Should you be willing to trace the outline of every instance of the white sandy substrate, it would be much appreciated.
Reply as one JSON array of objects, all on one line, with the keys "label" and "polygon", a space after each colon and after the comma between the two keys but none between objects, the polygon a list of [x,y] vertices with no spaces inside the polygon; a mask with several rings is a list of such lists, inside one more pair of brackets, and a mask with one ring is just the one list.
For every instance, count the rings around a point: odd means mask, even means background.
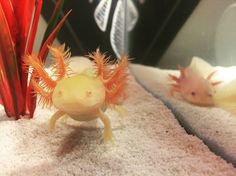
[{"label": "white sandy substrate", "polygon": [[196,137],[187,134],[180,126],[170,111],[164,106],[162,102],[153,97],[142,88],[131,78],[129,86],[129,97],[124,104],[125,108],[129,111],[128,116],[122,119],[115,112],[109,111],[105,112],[110,116],[115,139],[115,144],[103,144],[101,139],[102,131],[102,127],[101,123],[90,123],[80,124],[71,120],[66,124],[58,123],[55,131],[50,132],[48,128],[48,121],[53,112],[48,110],[37,109],[34,119],[30,120],[25,119],[16,121],[7,120],[1,107],[0,136],[0,176],[11,175],[28,175],[32,176],[36,175],[49,176],[60,175],[65,176],[70,175],[95,176],[104,175],[119,176],[117,175],[166,176],[236,176],[236,171],[231,164],[227,164],[224,160],[212,153],[204,143]]},{"label": "white sandy substrate", "polygon": [[190,132],[196,135],[200,138],[217,154],[221,156],[229,162],[233,163],[234,166],[236,166],[236,117],[232,114],[221,109],[215,107],[211,108],[194,106],[182,100],[178,96],[174,98],[170,96],[170,80],[168,76],[169,73],[178,74],[179,72],[175,70],[164,70],[157,68],[134,64],[130,66],[132,72],[136,78],[147,90],[151,92],[156,96],[163,100],[176,114],[178,119],[185,128]]}]

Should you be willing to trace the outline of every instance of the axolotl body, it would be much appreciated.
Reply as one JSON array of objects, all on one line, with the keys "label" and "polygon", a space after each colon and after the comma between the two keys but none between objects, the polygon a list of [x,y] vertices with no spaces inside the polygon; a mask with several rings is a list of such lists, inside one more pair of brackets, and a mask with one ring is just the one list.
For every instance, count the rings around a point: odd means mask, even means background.
[{"label": "axolotl body", "polygon": [[112,132],[109,118],[104,112],[108,107],[118,111],[122,108],[118,107],[124,99],[127,75],[128,58],[125,56],[121,57],[116,64],[111,67],[111,63],[108,62],[108,58],[98,50],[89,55],[90,58],[94,60],[92,67],[79,74],[70,74],[73,76],[68,76],[69,69],[70,71],[68,60],[70,56],[69,50],[64,52],[64,46],[59,47],[50,47],[50,52],[54,60],[54,64],[51,69],[54,73],[51,77],[47,74],[42,63],[36,55],[29,55],[25,57],[25,63],[33,68],[31,84],[33,85],[35,92],[41,96],[41,102],[46,106],[54,105],[58,109],[51,118],[50,123],[50,128],[53,129],[58,119],[66,115],[77,121],[89,121],[98,118],[104,123],[104,130],[103,137],[106,142],[112,140]]}]

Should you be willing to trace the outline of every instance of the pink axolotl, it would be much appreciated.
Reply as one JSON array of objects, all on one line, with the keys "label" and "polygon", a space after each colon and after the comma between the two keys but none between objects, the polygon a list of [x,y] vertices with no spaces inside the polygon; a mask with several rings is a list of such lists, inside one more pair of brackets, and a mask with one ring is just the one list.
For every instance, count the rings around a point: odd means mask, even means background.
[{"label": "pink axolotl", "polygon": [[220,81],[211,81],[212,76],[214,75],[216,71],[211,72],[205,79],[196,69],[195,69],[191,67],[190,66],[184,69],[182,66],[179,66],[180,75],[179,77],[169,74],[169,77],[176,82],[171,84],[171,95],[172,95],[176,92],[180,93],[181,97],[185,100],[195,105],[202,106],[214,106],[213,97],[212,98],[214,91],[214,87],[220,83]]}]

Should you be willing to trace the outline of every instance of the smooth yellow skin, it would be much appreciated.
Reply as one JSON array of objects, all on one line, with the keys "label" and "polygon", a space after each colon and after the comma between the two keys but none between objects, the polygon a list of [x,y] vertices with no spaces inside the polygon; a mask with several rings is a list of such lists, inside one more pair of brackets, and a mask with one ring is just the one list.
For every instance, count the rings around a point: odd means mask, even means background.
[{"label": "smooth yellow skin", "polygon": [[105,97],[105,88],[102,81],[97,77],[89,75],[83,74],[73,76],[69,78],[65,78],[59,81],[56,86],[53,93],[52,97],[52,101],[54,105],[58,110],[52,117],[50,121],[50,128],[53,129],[57,120],[63,116],[66,115],[70,116],[73,119],[79,121],[89,121],[98,118],[100,118],[104,125],[104,132],[103,136],[105,141],[112,140],[112,133],[109,118],[103,113]]}]

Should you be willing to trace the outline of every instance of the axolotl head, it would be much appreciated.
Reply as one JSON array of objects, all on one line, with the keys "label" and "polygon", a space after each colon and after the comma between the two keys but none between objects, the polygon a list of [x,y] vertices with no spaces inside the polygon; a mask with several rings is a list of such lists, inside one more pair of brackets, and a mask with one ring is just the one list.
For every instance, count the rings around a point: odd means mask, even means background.
[{"label": "axolotl head", "polygon": [[214,86],[218,85],[222,81],[211,81],[212,76],[214,75],[216,71],[211,72],[206,78],[201,74],[198,70],[191,67],[187,67],[185,70],[183,67],[179,66],[180,76],[178,77],[174,75],[169,75],[173,82],[174,81],[176,82],[170,85],[172,85],[171,89],[171,93],[172,95],[175,91],[176,92],[180,93],[181,97],[185,100],[193,104],[200,106],[212,106],[214,105],[213,100]]},{"label": "axolotl head", "polygon": [[213,86],[212,86],[210,81],[204,78],[199,75],[191,73],[187,73],[184,79],[180,80],[179,85],[180,88],[179,91],[182,97],[187,101],[193,104],[200,106],[213,106],[213,101],[212,94],[214,93]]},{"label": "axolotl head", "polygon": [[94,77],[82,74],[74,76],[67,78],[65,78],[58,82],[54,90],[52,98],[53,103],[55,107],[62,111],[66,113],[71,117],[76,120],[83,120],[88,121],[86,120],[91,120],[97,117],[98,110],[103,107],[105,99],[105,89],[102,81],[98,77]]}]

